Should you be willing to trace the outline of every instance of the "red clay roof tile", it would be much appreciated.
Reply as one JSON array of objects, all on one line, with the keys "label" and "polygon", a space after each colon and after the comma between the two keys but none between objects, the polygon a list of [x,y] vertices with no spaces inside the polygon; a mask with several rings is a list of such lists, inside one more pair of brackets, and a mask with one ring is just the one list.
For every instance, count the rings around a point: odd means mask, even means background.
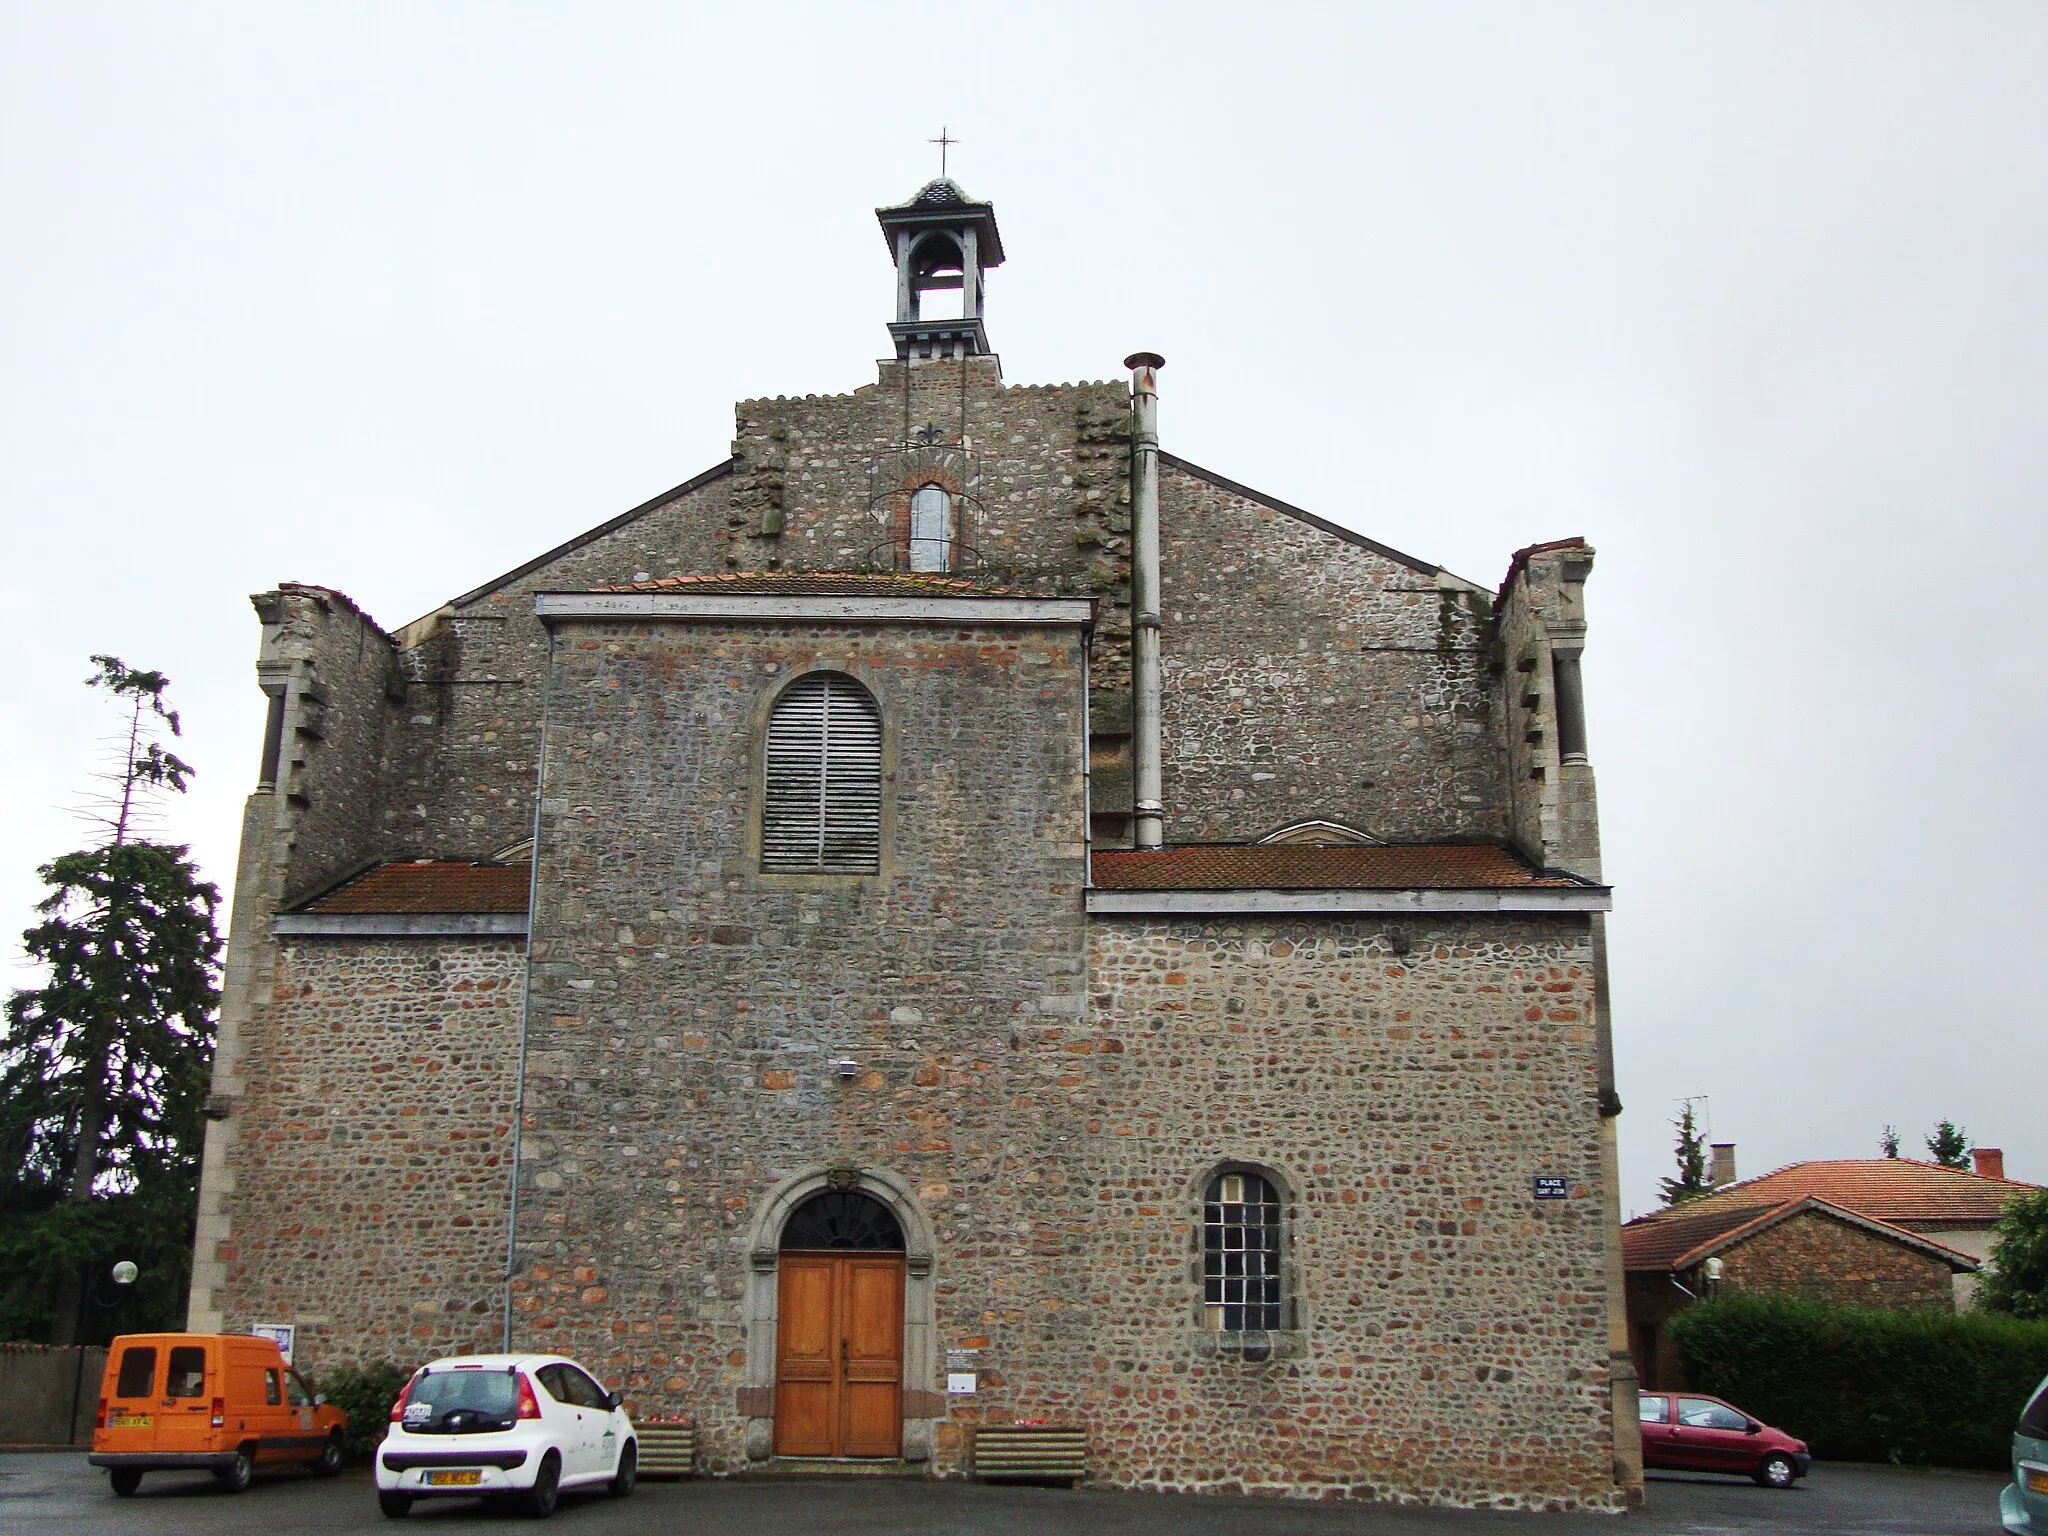
[{"label": "red clay roof tile", "polygon": [[1718,1250],[1738,1244],[1762,1230],[1805,1211],[1812,1211],[1894,1242],[1950,1259],[1957,1269],[1974,1270],[1978,1262],[1934,1239],[1809,1194],[1769,1204],[1727,1204],[1711,1210],[1698,1210],[1705,1198],[1688,1201],[1671,1212],[1638,1219],[1622,1227],[1623,1266],[1630,1271],[1687,1270]]},{"label": "red clay roof tile", "polygon": [[1533,871],[1505,848],[1486,844],[1444,844],[1376,846],[1257,845],[1194,845],[1156,851],[1102,850],[1092,856],[1093,881],[1097,888],[1111,890],[1402,889],[1496,889],[1585,887],[1589,883],[1563,873]]},{"label": "red clay roof tile", "polygon": [[1811,1196],[1879,1221],[1912,1228],[1990,1226],[1997,1222],[2007,1201],[2034,1191],[2038,1186],[2018,1181],[1990,1178],[1917,1160],[1880,1158],[1812,1161],[1793,1164],[1729,1186],[1675,1208],[1640,1218],[1648,1223],[1687,1219],[1709,1210],[1770,1204]]},{"label": "red clay roof tile", "polygon": [[521,913],[527,912],[530,869],[529,863],[482,863],[467,861],[408,861],[381,864],[301,907],[301,911],[336,914]]}]

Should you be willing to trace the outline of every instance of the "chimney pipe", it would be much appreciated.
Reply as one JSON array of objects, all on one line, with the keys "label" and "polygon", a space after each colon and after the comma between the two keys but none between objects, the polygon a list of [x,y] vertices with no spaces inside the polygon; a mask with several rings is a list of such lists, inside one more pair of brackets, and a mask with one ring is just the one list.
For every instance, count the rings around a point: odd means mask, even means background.
[{"label": "chimney pipe", "polygon": [[1709,1178],[1710,1185],[1717,1189],[1736,1182],[1736,1146],[1732,1143],[1717,1143],[1711,1145],[1711,1168]]},{"label": "chimney pipe", "polygon": [[2003,1180],[2005,1176],[2002,1149],[1986,1148],[1974,1148],[1971,1153],[1974,1171],[1980,1177]]},{"label": "chimney pipe", "polygon": [[1157,353],[1137,352],[1124,361],[1133,372],[1133,478],[1132,629],[1135,847],[1155,849],[1163,845],[1160,640],[1160,559],[1158,486],[1157,371],[1165,362]]}]

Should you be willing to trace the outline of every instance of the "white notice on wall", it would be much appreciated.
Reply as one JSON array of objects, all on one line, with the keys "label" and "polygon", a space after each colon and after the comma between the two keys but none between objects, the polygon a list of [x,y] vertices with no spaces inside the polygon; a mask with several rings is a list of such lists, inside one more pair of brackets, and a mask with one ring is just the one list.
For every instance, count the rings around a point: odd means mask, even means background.
[{"label": "white notice on wall", "polygon": [[974,1395],[976,1391],[977,1376],[974,1371],[949,1372],[947,1378],[947,1391],[949,1395]]},{"label": "white notice on wall", "polygon": [[254,1336],[271,1339],[277,1344],[286,1366],[293,1364],[293,1354],[295,1331],[295,1325],[259,1323],[251,1326],[250,1331]]}]

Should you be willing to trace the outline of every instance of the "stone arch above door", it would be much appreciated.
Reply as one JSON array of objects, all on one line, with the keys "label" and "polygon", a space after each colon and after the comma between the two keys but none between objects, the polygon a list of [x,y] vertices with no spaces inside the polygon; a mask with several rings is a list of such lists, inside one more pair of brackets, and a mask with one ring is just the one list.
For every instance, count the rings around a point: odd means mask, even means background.
[{"label": "stone arch above door", "polygon": [[761,1200],[749,1229],[745,1312],[747,1385],[739,1390],[739,1411],[746,1420],[746,1450],[750,1459],[767,1460],[773,1452],[773,1408],[777,1338],[777,1271],[781,1231],[792,1213],[814,1195],[830,1189],[857,1191],[883,1204],[896,1219],[904,1238],[905,1270],[903,1457],[909,1461],[930,1461],[933,1443],[932,1421],[946,1416],[946,1399],[936,1388],[938,1366],[932,1228],[910,1185],[888,1170],[821,1164],[783,1179]]}]

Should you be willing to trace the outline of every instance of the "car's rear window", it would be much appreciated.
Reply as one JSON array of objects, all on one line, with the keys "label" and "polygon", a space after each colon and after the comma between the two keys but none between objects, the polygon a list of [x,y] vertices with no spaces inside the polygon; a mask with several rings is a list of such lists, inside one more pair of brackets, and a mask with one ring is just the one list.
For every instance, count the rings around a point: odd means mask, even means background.
[{"label": "car's rear window", "polygon": [[1639,1414],[1642,1422],[1653,1424],[1664,1424],[1669,1422],[1670,1411],[1668,1398],[1661,1395],[1643,1395],[1639,1402]]},{"label": "car's rear window", "polygon": [[123,1351],[116,1386],[116,1395],[122,1397],[146,1397],[151,1394],[155,1375],[157,1352],[154,1347],[132,1346]]},{"label": "car's rear window", "polygon": [[509,1427],[516,1419],[518,1404],[517,1376],[507,1370],[459,1369],[423,1373],[414,1383],[401,1418],[406,1430],[413,1433],[474,1433]]},{"label": "car's rear window", "polygon": [[2048,1439],[2048,1380],[2044,1382],[2023,1411],[2015,1432],[2031,1438]]},{"label": "car's rear window", "polygon": [[170,1350],[167,1372],[166,1395],[170,1397],[199,1397],[205,1395],[205,1374],[206,1352],[204,1347],[180,1346]]}]

